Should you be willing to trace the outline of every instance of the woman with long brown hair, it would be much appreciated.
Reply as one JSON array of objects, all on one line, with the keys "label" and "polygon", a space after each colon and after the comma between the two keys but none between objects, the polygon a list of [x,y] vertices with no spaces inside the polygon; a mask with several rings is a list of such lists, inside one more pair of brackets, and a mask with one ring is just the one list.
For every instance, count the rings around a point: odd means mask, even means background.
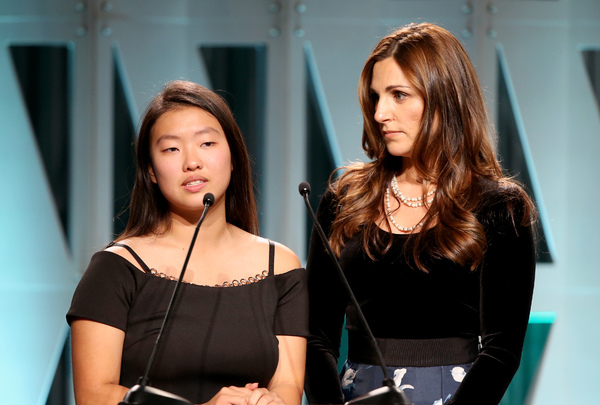
[{"label": "woman with long brown hair", "polygon": [[[344,167],[341,176],[330,185],[319,206],[318,216],[379,345],[393,379],[415,405],[452,404],[498,404],[519,365],[532,300],[535,266],[534,226],[535,206],[521,186],[503,173],[492,144],[493,133],[476,73],[462,45],[451,33],[436,25],[424,23],[407,25],[382,39],[366,62],[359,83],[359,97],[364,119],[362,145],[371,162]],[[374,353],[345,294],[332,263],[316,233],[312,236],[308,260],[311,336],[308,343],[306,391],[310,404],[342,403],[381,386],[383,376]],[[344,315],[348,332],[348,358],[338,378],[337,366]]]},{"label": "woman with long brown hair", "polygon": [[248,155],[239,129],[225,101],[210,90],[191,82],[175,81],[168,84],[151,102],[144,116],[137,141],[137,176],[131,199],[129,221],[125,232],[106,248],[94,255],[76,290],[67,318],[71,326],[74,385],[77,404],[117,404],[144,373],[193,236],[204,209],[204,196],[212,192],[214,200],[198,233],[182,284],[149,376],[152,386],[198,403],[217,405],[301,405],[307,332],[307,300],[305,274],[296,255],[286,247],[258,236],[258,224]]}]

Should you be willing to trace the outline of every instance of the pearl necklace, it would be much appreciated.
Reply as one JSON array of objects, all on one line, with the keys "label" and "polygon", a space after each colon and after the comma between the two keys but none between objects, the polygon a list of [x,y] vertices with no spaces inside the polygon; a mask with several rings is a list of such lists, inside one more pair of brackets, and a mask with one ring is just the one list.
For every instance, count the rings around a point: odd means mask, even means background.
[{"label": "pearl necklace", "polygon": [[386,200],[387,216],[390,222],[401,232],[407,233],[413,231],[424,224],[423,220],[417,224],[411,227],[402,227],[397,224],[393,216],[393,214],[391,210],[390,199],[389,200],[390,189],[388,186],[386,189]]},{"label": "pearl necklace", "polygon": [[[412,208],[416,208],[424,206],[426,204],[422,201],[425,200],[436,192],[436,189],[434,189],[429,192],[424,196],[416,197],[407,197],[402,194],[398,188],[397,180],[394,175],[391,182],[391,187],[393,192],[395,196],[399,198],[401,202],[407,206]],[[428,206],[433,201],[433,197],[427,202]]]}]

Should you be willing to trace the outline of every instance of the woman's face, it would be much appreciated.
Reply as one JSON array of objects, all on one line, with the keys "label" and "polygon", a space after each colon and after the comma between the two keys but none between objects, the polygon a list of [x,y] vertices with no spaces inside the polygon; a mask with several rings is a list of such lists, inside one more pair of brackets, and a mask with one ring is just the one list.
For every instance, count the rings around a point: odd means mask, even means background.
[{"label": "woman's face", "polygon": [[378,123],[388,151],[393,156],[411,157],[414,141],[419,131],[424,108],[424,101],[402,71],[393,58],[389,57],[374,63],[371,84],[371,91],[373,96],[375,111],[374,118]]},{"label": "woman's face", "polygon": [[199,108],[191,106],[184,106],[168,111],[159,117],[152,128],[150,136],[150,154],[152,165],[149,169],[152,181],[157,184],[169,204],[171,211],[183,215],[187,212],[196,212],[203,208],[203,197],[208,191],[215,195],[215,204],[222,204],[230,181],[232,169],[231,154],[225,134],[218,120],[211,114]]}]

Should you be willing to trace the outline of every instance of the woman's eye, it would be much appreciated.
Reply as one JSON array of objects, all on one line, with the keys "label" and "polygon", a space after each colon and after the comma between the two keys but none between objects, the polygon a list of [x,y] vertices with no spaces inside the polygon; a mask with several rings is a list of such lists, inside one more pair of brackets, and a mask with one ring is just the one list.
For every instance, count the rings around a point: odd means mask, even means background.
[{"label": "woman's eye", "polygon": [[175,147],[170,147],[163,150],[165,152],[176,152],[178,149]]},{"label": "woman's eye", "polygon": [[202,147],[209,147],[213,145],[214,145],[215,142],[209,141],[207,142],[202,143]]},{"label": "woman's eye", "polygon": [[394,94],[394,98],[398,100],[400,100],[404,99],[407,95],[406,93],[402,92],[395,92]]}]

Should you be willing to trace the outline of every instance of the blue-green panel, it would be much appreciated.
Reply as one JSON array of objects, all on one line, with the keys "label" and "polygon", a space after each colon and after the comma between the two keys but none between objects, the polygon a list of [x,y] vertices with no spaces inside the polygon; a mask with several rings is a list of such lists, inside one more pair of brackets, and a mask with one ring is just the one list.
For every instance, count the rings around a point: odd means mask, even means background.
[{"label": "blue-green panel", "polygon": [[525,339],[523,352],[520,366],[500,404],[501,405],[524,405],[533,386],[537,375],[551,329],[556,317],[555,313],[551,312],[535,312],[531,314]]}]

